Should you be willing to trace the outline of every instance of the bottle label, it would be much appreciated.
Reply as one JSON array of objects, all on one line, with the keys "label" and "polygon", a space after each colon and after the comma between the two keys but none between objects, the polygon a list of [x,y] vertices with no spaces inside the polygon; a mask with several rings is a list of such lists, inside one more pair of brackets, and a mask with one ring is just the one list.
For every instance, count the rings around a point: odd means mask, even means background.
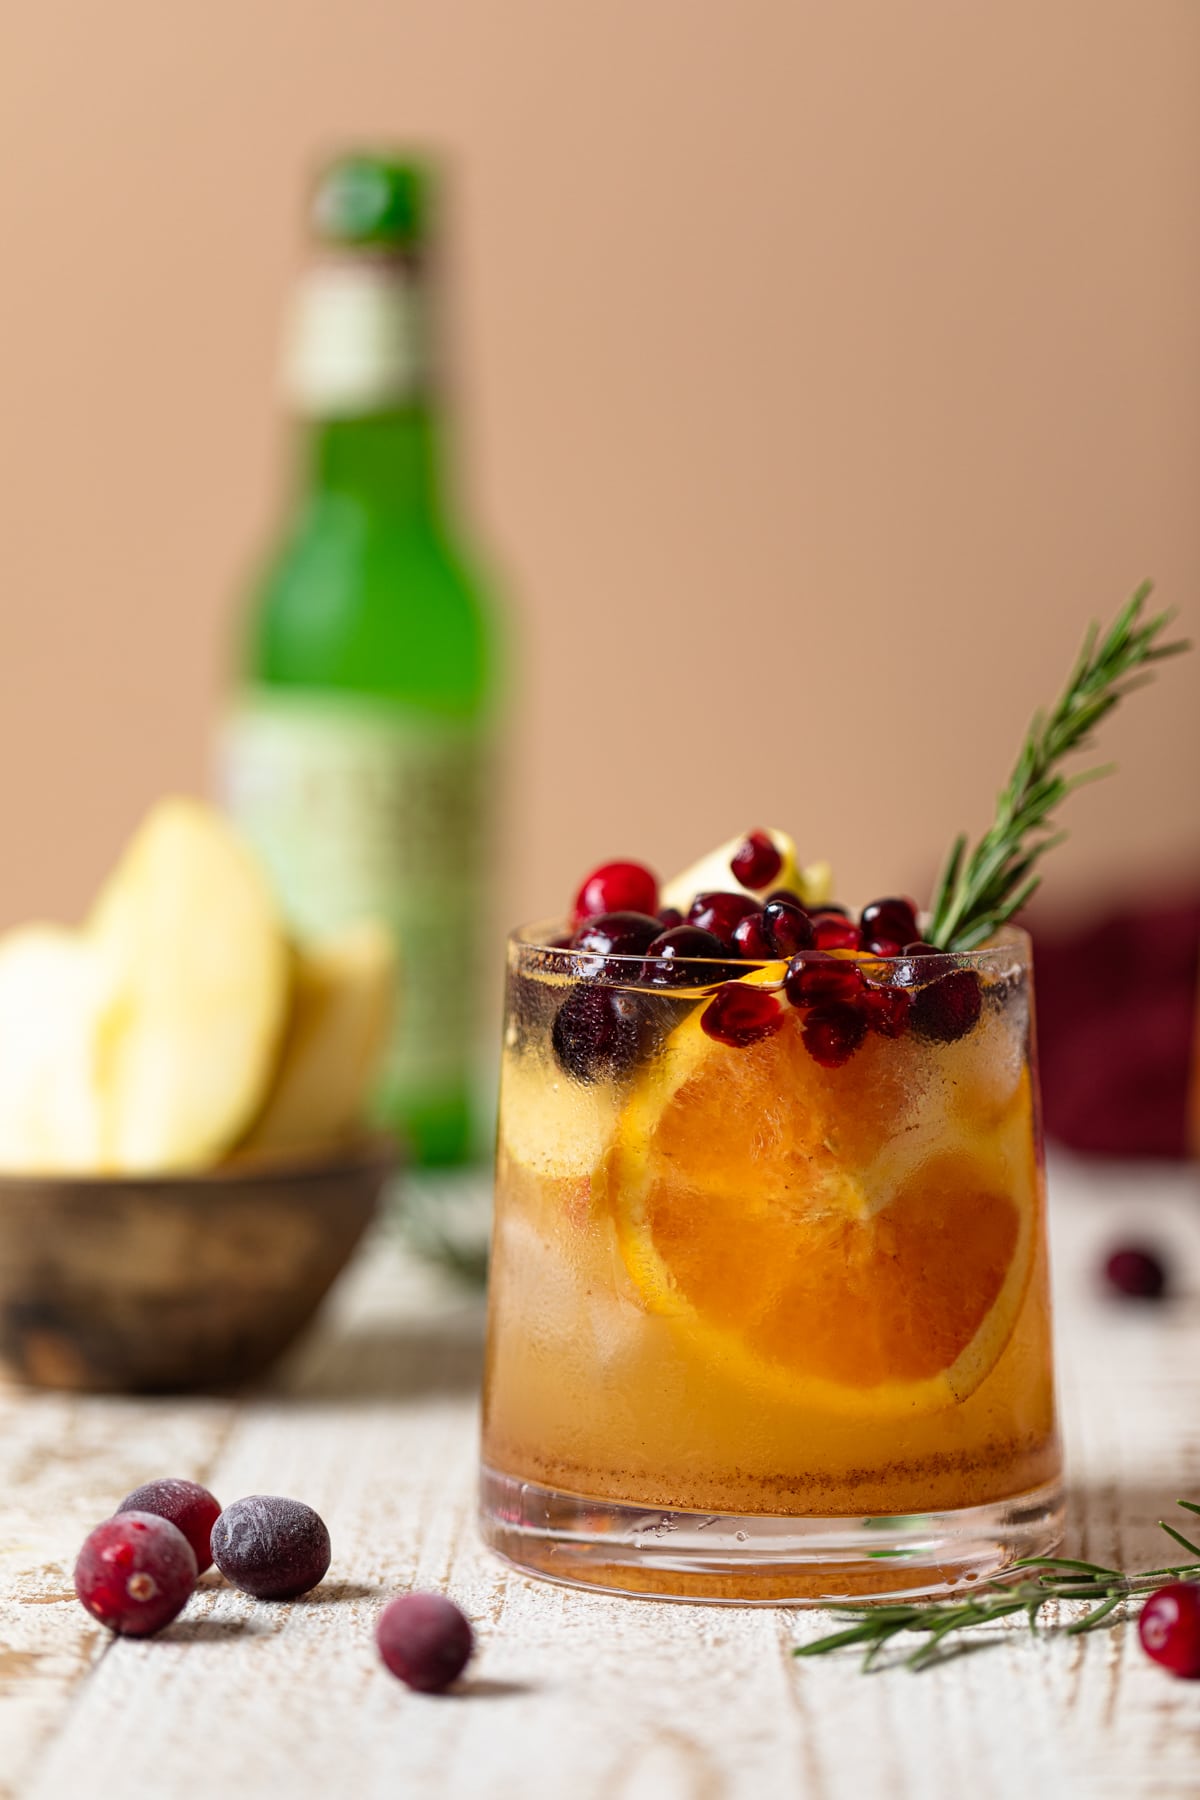
[{"label": "bottle label", "polygon": [[401,970],[396,1022],[380,1086],[387,1109],[436,1095],[469,1076],[475,1049],[478,944],[483,913],[484,746],[478,729],[417,718],[366,697],[259,692],[246,694],[227,721],[221,742],[221,788],[230,814],[261,855],[298,934],[316,936],[365,917],[381,919],[396,935]]},{"label": "bottle label", "polygon": [[296,291],[285,351],[285,389],[291,407],[306,416],[354,417],[402,402],[423,390],[428,370],[420,276],[415,266],[396,258],[361,256],[323,259],[305,271]]}]

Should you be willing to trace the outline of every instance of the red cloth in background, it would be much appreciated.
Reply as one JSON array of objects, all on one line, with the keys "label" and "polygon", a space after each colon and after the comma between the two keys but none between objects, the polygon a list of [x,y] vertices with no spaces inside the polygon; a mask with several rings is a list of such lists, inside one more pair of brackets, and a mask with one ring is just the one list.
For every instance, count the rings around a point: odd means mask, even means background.
[{"label": "red cloth in background", "polygon": [[1034,939],[1038,1034],[1047,1133],[1073,1149],[1106,1155],[1181,1157],[1187,1156],[1189,1091],[1197,1027],[1200,968],[1200,897],[1168,906],[1128,906],[1072,931],[1035,920],[1028,926]]}]

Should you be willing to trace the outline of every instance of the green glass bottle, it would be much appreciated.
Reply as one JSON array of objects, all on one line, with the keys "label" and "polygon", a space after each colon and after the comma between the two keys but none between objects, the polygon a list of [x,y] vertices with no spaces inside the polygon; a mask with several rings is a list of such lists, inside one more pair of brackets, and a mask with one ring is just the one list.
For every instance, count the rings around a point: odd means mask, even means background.
[{"label": "green glass bottle", "polygon": [[228,809],[263,854],[298,930],[315,934],[368,914],[386,919],[395,931],[401,958],[400,1003],[379,1097],[380,1117],[404,1138],[414,1159],[429,1164],[461,1161],[472,1152],[479,939],[487,911],[487,774],[498,679],[494,608],[450,517],[443,492],[429,274],[433,184],[426,166],[354,154],[334,162],[317,181],[312,211],[316,249],[297,294],[287,359],[288,388],[301,417],[299,478],[290,517],[258,583],[242,648],[239,689],[223,739],[222,778]]}]

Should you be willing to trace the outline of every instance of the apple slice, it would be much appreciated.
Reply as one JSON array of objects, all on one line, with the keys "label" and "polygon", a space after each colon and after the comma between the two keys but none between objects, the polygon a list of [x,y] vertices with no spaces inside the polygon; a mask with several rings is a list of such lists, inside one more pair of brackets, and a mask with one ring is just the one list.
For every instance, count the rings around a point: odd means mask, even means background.
[{"label": "apple slice", "polygon": [[94,908],[88,929],[105,963],[110,988],[120,994],[120,1014],[106,1049],[103,1089],[106,1165],[126,1171],[181,1170],[214,1162],[242,1135],[263,1103],[277,1060],[287,1016],[291,971],[287,939],[265,876],[244,843],[215,811],[197,801],[172,797],[155,806],[129,845]]},{"label": "apple slice", "polygon": [[393,936],[382,923],[364,919],[328,938],[296,945],[291,1012],[279,1062],[264,1108],[240,1148],[256,1152],[287,1152],[310,1149],[339,1139],[362,1123],[368,1098],[388,1040],[396,988],[396,956]]},{"label": "apple slice", "polygon": [[781,859],[781,867],[762,893],[748,888],[734,875],[731,861],[748,834],[741,834],[708,854],[666,883],[662,890],[659,904],[679,910],[685,917],[697,893],[711,891],[744,893],[761,901],[768,890],[785,889],[794,893],[804,906],[815,907],[828,900],[832,893],[832,871],[828,862],[817,862],[802,868],[798,865],[794,840],[780,829],[768,829],[765,834],[773,843]]},{"label": "apple slice", "polygon": [[115,997],[103,957],[84,935],[54,925],[31,924],[0,937],[0,1167],[7,1172],[54,1173],[95,1171],[101,1166],[103,1134],[101,1077],[107,1032],[112,1024]]}]

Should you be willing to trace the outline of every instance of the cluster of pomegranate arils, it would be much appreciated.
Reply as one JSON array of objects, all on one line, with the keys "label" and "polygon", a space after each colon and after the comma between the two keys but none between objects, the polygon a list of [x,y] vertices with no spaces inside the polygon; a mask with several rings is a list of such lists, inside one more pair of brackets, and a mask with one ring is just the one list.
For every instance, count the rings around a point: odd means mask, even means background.
[{"label": "cluster of pomegranate arils", "polygon": [[[783,867],[780,854],[766,831],[750,831],[730,859],[730,872],[744,891],[704,891],[694,897],[686,918],[674,908],[659,909],[659,881],[645,865],[628,861],[606,863],[589,874],[575,898],[571,933],[556,946],[574,952],[576,972],[594,985],[577,988],[561,1006],[552,1032],[556,1055],[568,1072],[584,1080],[629,1064],[640,1051],[644,1026],[635,995],[608,987],[666,989],[702,986],[709,997],[700,1022],[708,1036],[734,1047],[747,1047],[779,1031],[787,1016],[779,995],[802,1014],[801,1036],[811,1057],[824,1068],[837,1068],[849,1060],[871,1031],[895,1039],[909,1031],[934,1042],[953,1042],[974,1028],[983,1007],[980,982],[973,970],[954,967],[923,982],[920,960],[946,954],[921,939],[914,902],[887,897],[867,905],[856,922],[845,908],[831,903],[807,909],[792,891],[774,886]],[[788,966],[779,984],[745,984],[746,965],[783,960]],[[887,983],[872,979],[871,958],[897,959]],[[698,979],[697,962],[711,966]]]}]

